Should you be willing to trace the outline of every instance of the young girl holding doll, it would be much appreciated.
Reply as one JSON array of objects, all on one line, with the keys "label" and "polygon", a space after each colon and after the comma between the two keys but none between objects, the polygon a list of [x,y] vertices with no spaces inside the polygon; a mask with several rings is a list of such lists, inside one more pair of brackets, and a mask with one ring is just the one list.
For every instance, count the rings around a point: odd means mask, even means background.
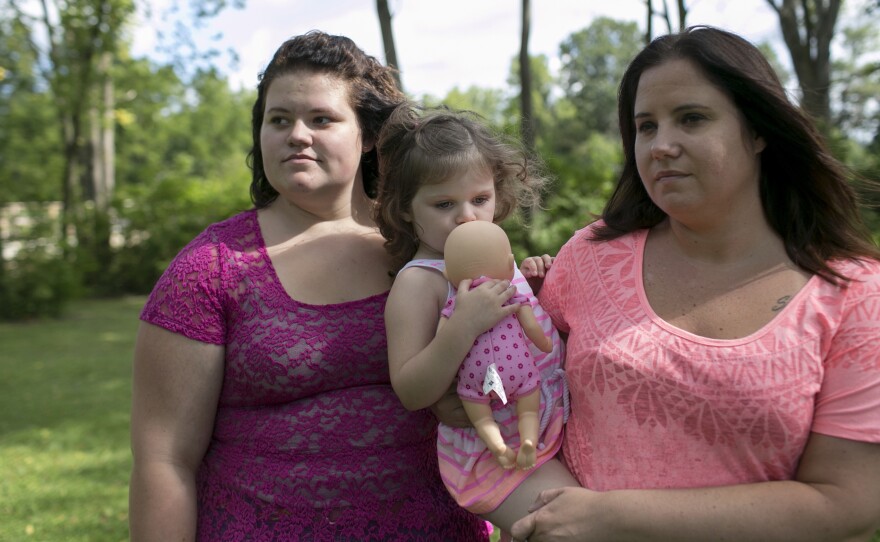
[{"label": "young girl holding doll", "polygon": [[[477,337],[517,310],[518,304],[505,304],[517,293],[529,297],[535,316],[554,346],[549,354],[532,347],[531,352],[540,374],[540,432],[534,469],[510,468],[509,462],[493,454],[468,422],[455,423],[444,415],[438,430],[438,455],[441,474],[446,487],[459,504],[505,530],[524,515],[542,489],[579,485],[555,456],[560,447],[567,406],[567,392],[562,371],[563,342],[536,300],[527,279],[541,280],[553,260],[548,256],[526,258],[511,280],[489,280],[471,290],[471,279],[452,285],[444,275],[444,244],[451,231],[462,223],[478,220],[500,223],[519,207],[535,204],[546,181],[519,146],[490,131],[476,114],[440,109],[422,111],[409,104],[398,108],[381,131],[377,145],[381,178],[374,216],[398,271],[385,310],[391,383],[406,409],[415,410],[430,407],[455,389],[454,382],[458,369]],[[515,405],[493,402],[493,413],[504,440],[513,450],[519,447]],[[442,310],[453,297],[456,309],[438,330]]]}]

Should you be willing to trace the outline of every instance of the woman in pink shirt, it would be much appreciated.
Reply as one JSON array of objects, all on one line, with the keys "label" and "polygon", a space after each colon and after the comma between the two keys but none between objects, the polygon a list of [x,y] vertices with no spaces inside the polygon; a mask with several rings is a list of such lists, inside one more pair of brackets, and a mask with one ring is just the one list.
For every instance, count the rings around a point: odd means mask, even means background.
[{"label": "woman in pink shirt", "polygon": [[759,50],[742,38],[718,29],[699,27],[656,39],[632,61],[620,85],[619,116],[626,164],[600,220],[577,232],[558,254],[539,295],[540,302],[567,340],[566,362],[572,409],[563,446],[565,461],[583,487],[543,491],[530,514],[513,526],[514,538],[536,540],[868,540],[880,524],[880,255],[861,222],[857,202],[843,167],[833,158],[809,118],[787,99],[784,88]]}]

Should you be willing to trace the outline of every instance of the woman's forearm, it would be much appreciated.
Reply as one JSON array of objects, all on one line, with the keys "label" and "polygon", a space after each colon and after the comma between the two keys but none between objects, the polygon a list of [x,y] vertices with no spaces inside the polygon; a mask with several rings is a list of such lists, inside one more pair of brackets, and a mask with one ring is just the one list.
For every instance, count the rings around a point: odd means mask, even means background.
[{"label": "woman's forearm", "polygon": [[859,515],[857,503],[850,503],[851,498],[831,488],[821,488],[795,481],[780,481],[715,488],[680,490],[624,490],[598,495],[596,516],[605,518],[607,539],[620,541],[673,540],[681,541],[736,540],[789,541],[830,540],[840,541],[869,539],[873,530],[868,519]]},{"label": "woman's forearm", "polygon": [[793,481],[779,481],[710,488],[671,490],[623,490],[595,492],[578,488],[569,488],[545,492],[541,497],[546,504],[516,524],[513,529],[514,536],[532,541],[559,540],[582,540],[620,542],[671,540],[679,542],[720,540],[803,541],[848,541],[869,540],[877,526],[876,503],[860,501],[870,494],[847,491],[839,487],[816,485]]},{"label": "woman's forearm", "polygon": [[195,540],[197,512],[195,480],[195,474],[187,469],[169,464],[156,463],[140,465],[135,462],[130,482],[129,505],[130,542],[154,542],[171,541],[190,542]]}]

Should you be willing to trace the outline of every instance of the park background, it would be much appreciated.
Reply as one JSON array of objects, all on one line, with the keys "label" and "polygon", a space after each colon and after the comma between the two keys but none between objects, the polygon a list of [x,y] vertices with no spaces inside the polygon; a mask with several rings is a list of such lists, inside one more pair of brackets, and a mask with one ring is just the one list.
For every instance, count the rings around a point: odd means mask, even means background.
[{"label": "park background", "polygon": [[[400,86],[417,101],[479,111],[499,130],[522,138],[555,179],[540,208],[525,209],[506,224],[518,255],[556,252],[569,235],[599,213],[615,182],[622,158],[616,121],[616,85],[629,59],[651,38],[693,24],[713,24],[741,34],[762,46],[791,94],[820,124],[836,155],[854,171],[854,178],[880,179],[880,0],[678,0],[620,0],[614,3],[560,0],[504,0],[429,2],[423,0],[295,2],[228,0],[0,0],[0,481],[0,541],[126,541],[131,355],[139,310],[156,279],[180,248],[207,225],[248,207],[250,115],[259,70],[283,39],[312,28],[348,35],[372,55],[400,68]],[[866,206],[865,217],[876,238],[880,237],[880,211]],[[867,203],[877,204],[876,195],[864,194]]]}]

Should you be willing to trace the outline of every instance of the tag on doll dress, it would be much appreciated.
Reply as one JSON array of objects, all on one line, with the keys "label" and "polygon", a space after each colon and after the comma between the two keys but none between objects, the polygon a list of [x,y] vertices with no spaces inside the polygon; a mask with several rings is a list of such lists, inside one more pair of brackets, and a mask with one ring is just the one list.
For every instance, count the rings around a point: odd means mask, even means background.
[{"label": "tag on doll dress", "polygon": [[483,393],[487,395],[492,391],[494,391],[502,402],[503,404],[507,404],[507,398],[503,386],[502,380],[495,363],[493,363],[488,366],[484,380],[483,387]]}]

